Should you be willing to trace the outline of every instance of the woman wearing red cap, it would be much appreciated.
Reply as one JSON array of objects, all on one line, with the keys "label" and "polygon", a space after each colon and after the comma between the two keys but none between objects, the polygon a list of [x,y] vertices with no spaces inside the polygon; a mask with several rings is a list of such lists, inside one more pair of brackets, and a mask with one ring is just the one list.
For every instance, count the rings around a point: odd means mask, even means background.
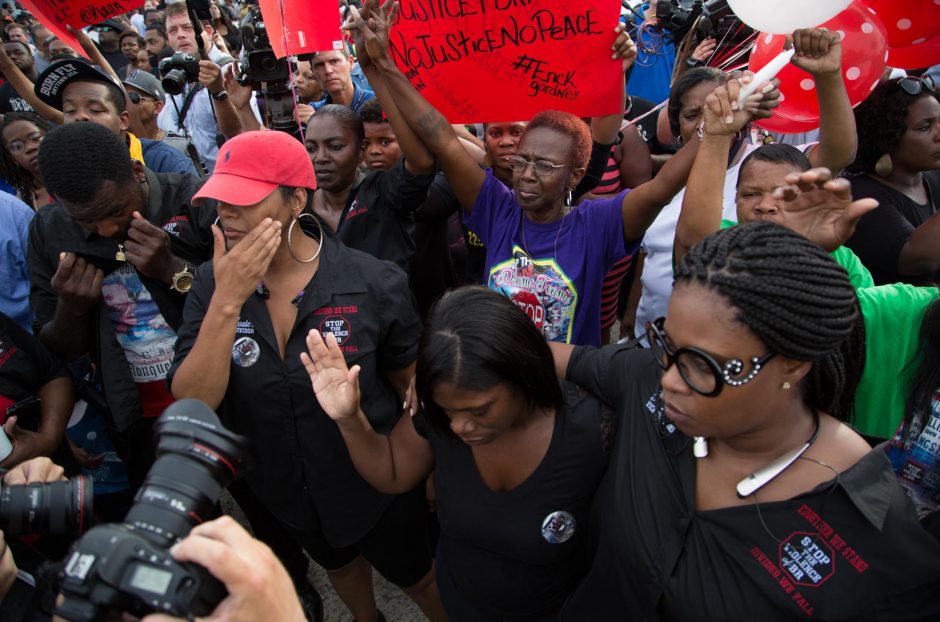
[{"label": "woman wearing red cap", "polygon": [[214,173],[193,200],[217,199],[219,222],[213,229],[215,248],[213,261],[200,267],[186,303],[174,363],[168,376],[174,396],[197,398],[216,408],[229,426],[255,439],[255,467],[247,477],[248,486],[326,571],[339,595],[359,622],[382,620],[375,606],[369,564],[411,596],[432,620],[444,619],[433,578],[423,485],[400,496],[379,494],[356,473],[337,428],[319,407],[299,357],[310,329],[333,333],[349,365],[358,364],[365,372],[363,400],[371,403],[372,425],[387,433],[401,415],[400,403],[413,371],[420,326],[404,273],[395,266],[350,249],[324,233],[321,222],[309,211],[315,184],[314,170],[302,144],[281,131],[247,132],[227,142],[220,151]]}]

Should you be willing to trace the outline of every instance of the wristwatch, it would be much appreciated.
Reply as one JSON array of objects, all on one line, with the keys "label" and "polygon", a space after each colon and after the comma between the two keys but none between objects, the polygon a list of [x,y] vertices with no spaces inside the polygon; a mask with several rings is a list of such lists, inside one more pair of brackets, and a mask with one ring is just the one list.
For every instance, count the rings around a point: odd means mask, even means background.
[{"label": "wristwatch", "polygon": [[213,93],[210,91],[211,98],[217,101],[221,101],[228,98],[228,94],[226,90],[222,90],[217,93]]},{"label": "wristwatch", "polygon": [[686,63],[689,67],[694,68],[706,65],[705,61],[700,60],[691,56],[686,59]]},{"label": "wristwatch", "polygon": [[173,275],[171,283],[171,289],[179,293],[184,294],[188,293],[191,289],[194,277],[194,267],[184,261],[184,266],[182,270]]}]

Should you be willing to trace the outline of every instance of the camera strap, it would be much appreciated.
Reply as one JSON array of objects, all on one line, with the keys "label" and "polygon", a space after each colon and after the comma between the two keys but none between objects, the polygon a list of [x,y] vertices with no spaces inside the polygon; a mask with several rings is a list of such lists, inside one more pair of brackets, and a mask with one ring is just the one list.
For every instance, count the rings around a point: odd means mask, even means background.
[{"label": "camera strap", "polygon": [[184,99],[182,107],[178,113],[178,118],[177,123],[179,131],[186,132],[184,124],[187,114],[192,105],[196,95],[203,87],[202,83],[197,85],[189,91]]}]

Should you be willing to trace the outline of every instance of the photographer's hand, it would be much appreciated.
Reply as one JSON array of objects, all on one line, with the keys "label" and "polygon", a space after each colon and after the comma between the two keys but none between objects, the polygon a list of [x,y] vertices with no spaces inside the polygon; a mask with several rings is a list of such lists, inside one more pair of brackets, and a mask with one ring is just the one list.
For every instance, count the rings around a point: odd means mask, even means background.
[{"label": "photographer's hand", "polygon": [[[219,604],[211,615],[199,620],[235,622],[255,622],[259,620],[275,620],[279,622],[305,622],[305,618],[291,580],[283,566],[267,546],[253,538],[228,515],[195,527],[188,536],[171,550],[173,557],[179,561],[196,563],[206,568],[211,574],[224,583],[229,593],[228,597]],[[179,619],[162,614],[154,614],[143,618],[142,622],[183,622]]]},{"label": "photographer's hand", "polygon": [[222,72],[220,66],[213,62],[208,60],[199,60],[199,73],[198,82],[204,86],[212,94],[216,94],[222,91],[224,87]]},{"label": "photographer's hand", "polygon": [[0,601],[2,601],[16,580],[17,570],[12,553],[6,543],[4,537],[2,530],[0,530],[0,552],[0,583]]},{"label": "photographer's hand", "polygon": [[23,462],[9,470],[3,478],[3,485],[17,485],[35,483],[43,483],[57,481],[65,481],[64,470],[61,466],[55,464],[48,457],[40,457]]}]

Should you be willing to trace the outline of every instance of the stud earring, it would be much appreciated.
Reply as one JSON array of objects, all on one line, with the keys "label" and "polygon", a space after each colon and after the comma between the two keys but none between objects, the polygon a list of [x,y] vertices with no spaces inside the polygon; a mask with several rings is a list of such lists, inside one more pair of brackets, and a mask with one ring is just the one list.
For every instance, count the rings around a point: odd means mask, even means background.
[{"label": "stud earring", "polygon": [[786,381],[781,385],[781,389],[786,390],[790,390],[791,388],[791,384],[787,381]]}]

